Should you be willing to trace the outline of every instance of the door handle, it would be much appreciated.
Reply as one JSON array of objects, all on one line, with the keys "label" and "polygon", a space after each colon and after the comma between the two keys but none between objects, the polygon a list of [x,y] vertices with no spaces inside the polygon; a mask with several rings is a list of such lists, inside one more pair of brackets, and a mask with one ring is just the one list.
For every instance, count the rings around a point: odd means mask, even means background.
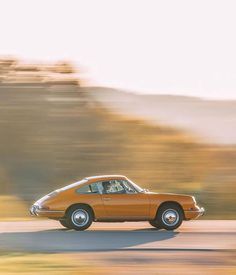
[{"label": "door handle", "polygon": [[106,197],[102,200],[107,201],[111,200],[111,198],[107,197]]}]

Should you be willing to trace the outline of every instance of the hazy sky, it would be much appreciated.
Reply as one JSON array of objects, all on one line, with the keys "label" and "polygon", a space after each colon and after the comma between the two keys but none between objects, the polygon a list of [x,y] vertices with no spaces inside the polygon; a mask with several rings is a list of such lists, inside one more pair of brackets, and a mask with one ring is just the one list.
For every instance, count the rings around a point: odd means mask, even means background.
[{"label": "hazy sky", "polygon": [[162,0],[67,0],[0,0],[0,55],[8,54],[31,59],[42,60],[71,59],[87,68],[87,77],[95,84],[124,88],[142,92],[176,94],[197,95],[203,97],[226,98],[236,98],[236,1],[198,0]]}]

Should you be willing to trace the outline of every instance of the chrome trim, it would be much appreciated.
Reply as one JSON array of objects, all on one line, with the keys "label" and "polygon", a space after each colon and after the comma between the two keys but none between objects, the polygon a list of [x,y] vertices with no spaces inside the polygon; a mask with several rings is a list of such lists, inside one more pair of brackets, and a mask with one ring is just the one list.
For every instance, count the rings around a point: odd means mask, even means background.
[{"label": "chrome trim", "polygon": [[36,212],[42,213],[40,212],[47,213],[62,213],[65,211],[59,210],[42,210],[40,209]]},{"label": "chrome trim", "polygon": [[46,210],[45,208],[45,210],[41,208],[40,210],[39,205],[35,205],[35,204],[31,206],[30,210],[29,210],[31,215],[33,216],[37,216],[38,214],[47,213],[64,213],[64,211],[62,210]]},{"label": "chrome trim", "polygon": [[200,214],[198,215],[201,216],[205,214],[205,209],[202,207],[198,207],[198,209],[194,210],[184,210],[184,212],[196,213]]},{"label": "chrome trim", "polygon": [[199,211],[200,215],[201,216],[205,214],[205,210],[202,206]]},{"label": "chrome trim", "polygon": [[193,195],[192,197],[193,201],[196,206],[197,204],[196,199]]}]

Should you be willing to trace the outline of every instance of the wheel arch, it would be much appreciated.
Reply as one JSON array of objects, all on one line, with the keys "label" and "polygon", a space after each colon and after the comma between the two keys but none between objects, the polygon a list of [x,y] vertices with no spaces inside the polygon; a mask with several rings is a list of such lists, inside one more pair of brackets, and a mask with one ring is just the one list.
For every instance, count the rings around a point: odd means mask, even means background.
[{"label": "wheel arch", "polygon": [[179,202],[175,201],[165,201],[161,203],[158,207],[156,211],[156,217],[158,213],[158,212],[162,206],[170,204],[174,205],[173,204],[178,206],[182,211],[184,220],[186,219],[185,216],[184,210],[182,206]]}]

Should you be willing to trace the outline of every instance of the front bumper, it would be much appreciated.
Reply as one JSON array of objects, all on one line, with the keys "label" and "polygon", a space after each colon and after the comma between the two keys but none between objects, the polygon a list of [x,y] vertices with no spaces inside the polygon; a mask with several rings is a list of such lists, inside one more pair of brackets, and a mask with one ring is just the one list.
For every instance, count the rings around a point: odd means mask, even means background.
[{"label": "front bumper", "polygon": [[205,209],[202,207],[196,206],[195,209],[192,210],[188,210],[184,211],[185,215],[185,219],[187,220],[196,219],[199,217],[204,215],[205,213]]},{"label": "front bumper", "polygon": [[205,209],[202,207],[200,207],[199,211],[198,211],[200,216],[203,216],[205,213]]},{"label": "front bumper", "polygon": [[30,215],[35,216],[37,215],[37,206],[36,205],[32,205],[29,211],[30,213]]},{"label": "front bumper", "polygon": [[34,216],[38,216],[52,218],[59,218],[64,216],[64,211],[60,210],[48,210],[40,208],[38,205],[32,205],[29,211],[30,213],[30,215]]}]

